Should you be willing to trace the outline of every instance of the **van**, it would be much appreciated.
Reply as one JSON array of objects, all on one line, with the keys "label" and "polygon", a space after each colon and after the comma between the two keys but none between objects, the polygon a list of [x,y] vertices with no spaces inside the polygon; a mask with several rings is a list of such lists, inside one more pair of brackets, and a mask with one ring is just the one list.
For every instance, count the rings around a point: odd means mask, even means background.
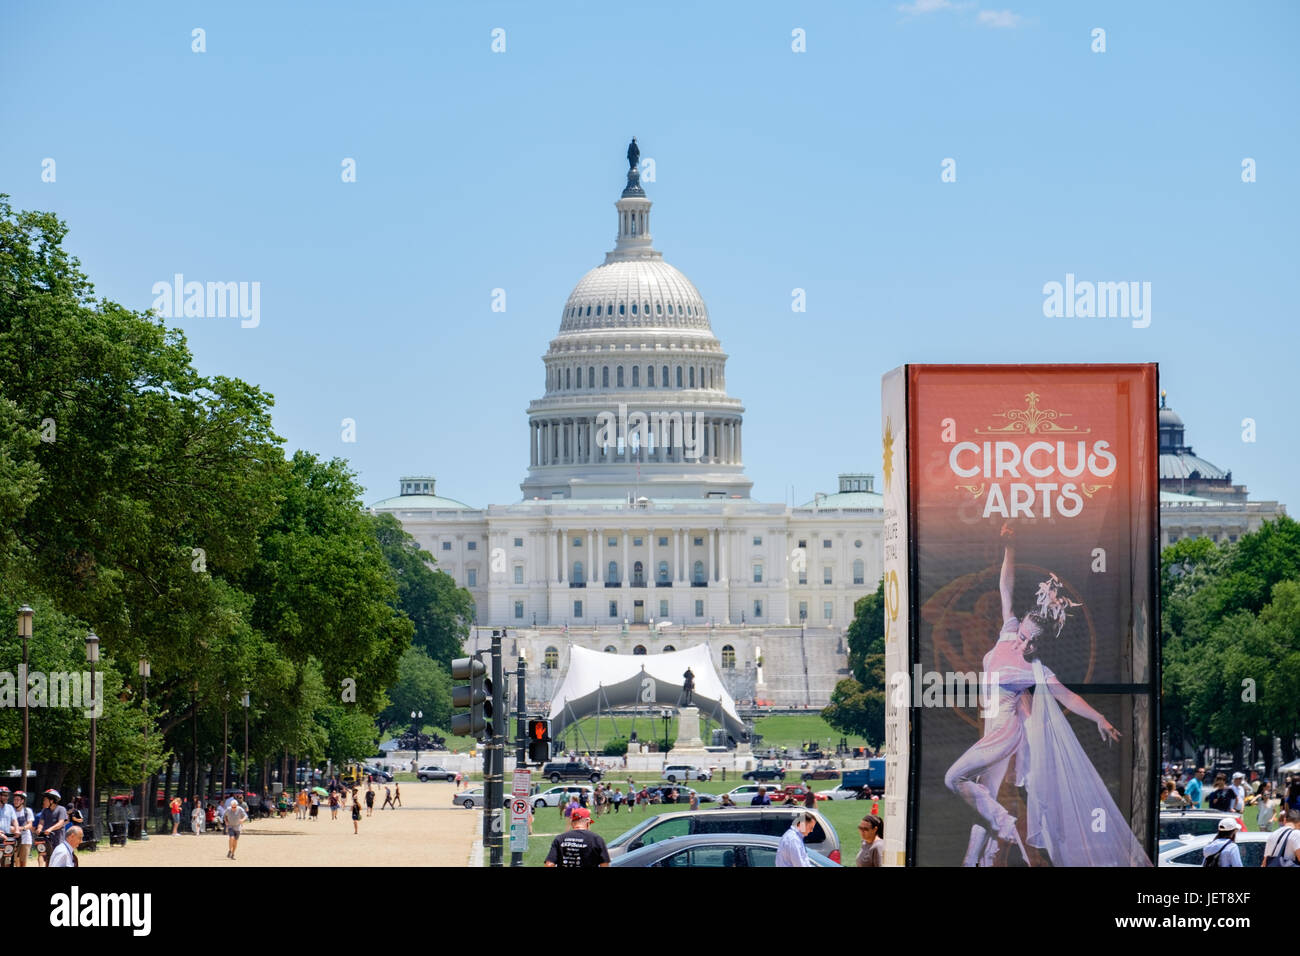
[{"label": "van", "polygon": [[822,853],[836,862],[841,862],[839,838],[835,828],[818,811],[806,811],[800,807],[759,807],[761,808],[719,809],[662,813],[651,817],[606,844],[611,860],[631,851],[669,838],[689,835],[730,833],[767,835],[780,838],[791,825],[796,813],[811,812],[816,821],[814,828],[805,839],[806,848]]}]

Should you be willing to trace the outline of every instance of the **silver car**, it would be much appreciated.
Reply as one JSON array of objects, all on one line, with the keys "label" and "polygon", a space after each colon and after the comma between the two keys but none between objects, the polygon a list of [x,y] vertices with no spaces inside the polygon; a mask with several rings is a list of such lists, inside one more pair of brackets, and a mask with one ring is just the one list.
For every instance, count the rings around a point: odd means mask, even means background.
[{"label": "silver car", "polygon": [[811,812],[817,821],[813,831],[804,839],[808,850],[823,853],[836,863],[840,863],[840,845],[837,831],[819,811],[807,811],[800,807],[763,807],[742,809],[720,808],[663,812],[647,818],[607,844],[611,860],[649,845],[680,836],[697,836],[709,834],[731,834],[768,836],[779,839],[791,825],[796,813]]},{"label": "silver car", "polygon": [[[471,789],[461,791],[452,795],[451,801],[453,805],[460,806],[469,810],[484,807],[484,795],[482,786]],[[503,806],[509,808],[511,797],[508,793],[503,801]]]},{"label": "silver car", "polygon": [[[654,843],[620,856],[610,862],[613,867],[689,867],[714,868],[774,867],[780,842],[779,838],[755,834],[732,834],[720,833],[676,837]],[[808,849],[809,861],[816,867],[839,867],[838,863],[814,849]]]}]

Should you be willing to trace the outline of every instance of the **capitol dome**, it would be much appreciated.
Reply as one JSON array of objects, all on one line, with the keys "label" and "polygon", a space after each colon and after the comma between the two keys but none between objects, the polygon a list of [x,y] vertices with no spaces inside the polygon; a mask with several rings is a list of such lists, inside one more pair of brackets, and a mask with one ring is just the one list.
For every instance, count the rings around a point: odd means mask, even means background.
[{"label": "capitol dome", "polygon": [[711,328],[707,306],[695,285],[655,249],[650,231],[651,202],[641,188],[636,160],[640,152],[632,141],[626,187],[615,204],[618,222],[615,247],[577,282],[563,307],[560,328],[543,359],[546,372],[544,396],[530,404],[530,472],[521,487],[526,498],[747,497],[752,483],[744,477],[741,455],[742,404],[725,393],[726,355]]}]

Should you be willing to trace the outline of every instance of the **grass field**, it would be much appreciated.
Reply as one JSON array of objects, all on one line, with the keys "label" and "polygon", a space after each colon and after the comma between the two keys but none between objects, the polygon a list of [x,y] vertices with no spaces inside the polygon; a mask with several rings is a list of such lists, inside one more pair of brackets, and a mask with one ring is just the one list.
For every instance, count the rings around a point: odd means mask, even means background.
[{"label": "grass field", "polygon": [[[835,829],[840,842],[842,861],[851,866],[860,844],[856,825],[870,809],[869,801],[818,801],[817,809]],[[534,815],[534,834],[529,839],[529,847],[524,856],[524,866],[542,866],[553,837],[568,826],[559,808],[545,808]],[[617,814],[611,813],[593,818],[592,831],[598,833],[609,842],[656,812],[670,812],[684,807],[658,805],[648,808],[629,810],[625,808]],[[730,773],[725,783],[718,778],[708,782],[695,782],[691,785],[700,791],[720,794],[744,783]],[[658,780],[657,774],[630,774],[637,785]],[[814,791],[834,787],[838,781],[811,781]],[[625,785],[628,774],[609,776],[612,785]],[[509,862],[508,841],[505,861]],[[883,803],[880,808],[883,817]]]}]

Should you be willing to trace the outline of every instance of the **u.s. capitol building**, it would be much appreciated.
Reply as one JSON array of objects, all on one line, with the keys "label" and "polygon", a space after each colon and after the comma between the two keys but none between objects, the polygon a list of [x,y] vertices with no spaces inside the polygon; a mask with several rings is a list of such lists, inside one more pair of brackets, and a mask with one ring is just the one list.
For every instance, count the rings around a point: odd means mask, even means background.
[{"label": "u.s. capitol building", "polygon": [[391,513],[475,600],[477,620],[471,645],[483,647],[492,627],[509,627],[508,656],[520,651],[527,659],[530,700],[548,700],[567,667],[569,648],[575,645],[612,653],[654,654],[706,643],[729,691],[738,700],[821,706],[848,669],[844,634],[857,599],[875,589],[881,575],[882,502],[868,474],[840,474],[837,491],[796,507],[754,501],[743,465],[743,405],[726,391],[727,355],[711,329],[708,308],[694,285],[652,246],[650,204],[639,181],[635,141],[629,149],[628,183],[616,203],[618,226],[615,248],[577,283],[563,308],[559,331],[544,357],[547,390],[529,406],[528,467],[519,503],[476,508],[437,494],[433,476],[403,477],[399,495],[374,504],[373,511]]}]

